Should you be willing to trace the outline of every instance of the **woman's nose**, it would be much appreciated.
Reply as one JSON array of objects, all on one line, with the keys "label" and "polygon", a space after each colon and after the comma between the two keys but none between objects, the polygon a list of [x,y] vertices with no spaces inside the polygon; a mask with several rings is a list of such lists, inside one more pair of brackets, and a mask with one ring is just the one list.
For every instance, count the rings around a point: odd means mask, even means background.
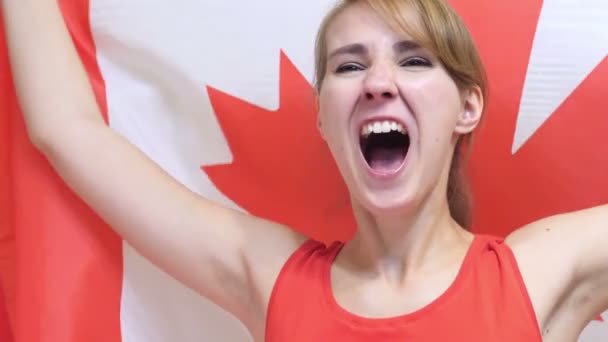
[{"label": "woman's nose", "polygon": [[397,86],[396,86],[392,68],[389,66],[375,66],[369,69],[364,82],[363,93],[362,95],[365,100],[372,101],[391,99],[397,96]]}]

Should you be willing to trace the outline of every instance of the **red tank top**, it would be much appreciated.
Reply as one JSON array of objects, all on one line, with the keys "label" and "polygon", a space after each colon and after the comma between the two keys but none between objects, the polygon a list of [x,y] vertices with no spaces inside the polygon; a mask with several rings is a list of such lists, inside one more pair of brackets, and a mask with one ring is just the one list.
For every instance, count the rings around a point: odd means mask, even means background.
[{"label": "red tank top", "polygon": [[319,242],[309,241],[303,244],[288,260],[281,271],[273,290],[268,309],[266,332],[266,342],[308,342],[339,341],[359,342],[410,341],[452,341],[485,342],[493,341],[541,342],[542,338],[534,312],[512,251],[501,239],[477,234],[467,253],[460,270],[453,283],[441,296],[420,310],[396,317],[376,319],[358,316],[340,307],[333,296],[330,281],[330,268],[343,243],[335,243],[327,247]]}]

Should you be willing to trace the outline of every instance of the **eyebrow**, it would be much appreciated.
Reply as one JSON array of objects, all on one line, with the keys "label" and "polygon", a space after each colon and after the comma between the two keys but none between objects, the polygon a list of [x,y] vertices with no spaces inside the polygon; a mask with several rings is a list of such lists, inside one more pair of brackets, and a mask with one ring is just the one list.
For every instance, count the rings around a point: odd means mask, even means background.
[{"label": "eyebrow", "polygon": [[399,53],[403,53],[412,50],[420,49],[421,45],[414,41],[409,40],[405,40],[399,42],[394,45],[394,50]]},{"label": "eyebrow", "polygon": [[[329,60],[339,55],[349,54],[360,55],[367,55],[369,51],[367,47],[360,43],[356,43],[343,46],[334,50],[329,54],[328,59]],[[406,40],[397,42],[393,45],[393,49],[398,53],[403,53],[408,51],[417,49],[421,48],[420,44],[410,40]]]}]

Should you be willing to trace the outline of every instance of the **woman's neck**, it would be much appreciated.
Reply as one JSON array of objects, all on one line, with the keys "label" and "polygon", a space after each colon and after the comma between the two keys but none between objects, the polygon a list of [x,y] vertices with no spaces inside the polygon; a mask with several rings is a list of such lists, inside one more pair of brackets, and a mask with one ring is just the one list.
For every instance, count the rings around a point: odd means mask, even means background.
[{"label": "woman's neck", "polygon": [[341,259],[362,272],[370,273],[385,277],[391,282],[399,283],[405,280],[409,274],[439,268],[453,260],[453,256],[459,255],[469,246],[473,236],[456,223],[451,217],[447,201],[441,198],[429,198],[421,207],[397,214],[389,214],[375,215],[355,204],[354,209],[358,226],[358,230],[355,236],[344,248],[341,252]]}]

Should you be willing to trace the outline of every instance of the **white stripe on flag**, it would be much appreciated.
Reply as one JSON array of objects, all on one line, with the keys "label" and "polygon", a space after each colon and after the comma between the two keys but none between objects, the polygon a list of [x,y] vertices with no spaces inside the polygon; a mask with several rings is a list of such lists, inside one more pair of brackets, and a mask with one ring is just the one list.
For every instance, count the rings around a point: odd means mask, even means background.
[{"label": "white stripe on flag", "polygon": [[[234,203],[217,191],[199,166],[230,162],[231,155],[211,108],[205,86],[210,85],[265,107],[274,108],[278,106],[278,80],[280,49],[286,49],[294,61],[299,62],[308,75],[312,74],[312,54],[316,29],[330,2],[326,1],[292,3],[276,0],[263,3],[241,2],[193,1],[176,4],[164,1],[109,0],[98,1],[91,2],[91,24],[98,53],[98,60],[106,85],[110,124],[176,178],[191,189],[211,199],[232,207]],[[245,341],[250,339],[241,324],[210,303],[165,275],[125,244],[124,249],[124,282],[121,315],[124,342],[200,341],[205,340]]]}]

